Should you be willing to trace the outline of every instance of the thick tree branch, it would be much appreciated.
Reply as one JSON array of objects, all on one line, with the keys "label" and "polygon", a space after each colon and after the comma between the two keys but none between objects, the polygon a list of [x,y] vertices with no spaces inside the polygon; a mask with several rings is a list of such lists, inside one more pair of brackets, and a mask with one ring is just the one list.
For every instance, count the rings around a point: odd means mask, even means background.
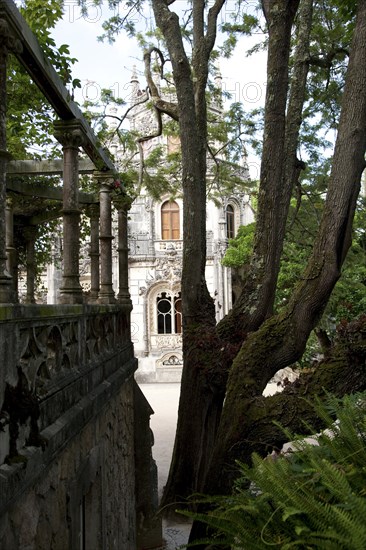
[{"label": "thick tree branch", "polygon": [[197,52],[201,48],[202,40],[204,36],[204,18],[205,0],[194,0],[192,9],[193,19],[193,52],[195,56]]},{"label": "thick tree branch", "polygon": [[177,121],[179,120],[178,105],[176,104],[162,99],[152,76],[151,67],[151,58],[153,51],[159,56],[161,63],[161,75],[163,75],[163,68],[165,61],[164,57],[161,51],[156,47],[152,47],[144,53],[145,75],[148,85],[150,93],[150,96],[154,106],[157,110],[166,114],[172,118]]},{"label": "thick tree branch", "polygon": [[[163,127],[162,124],[162,118],[161,113],[158,108],[153,105],[154,110],[156,115],[158,126],[155,132],[146,136],[143,136],[137,139],[137,144],[138,144],[140,160],[139,167],[139,175],[138,190],[141,189],[143,182],[143,176],[145,164],[144,159],[144,155],[142,143],[143,143],[161,135]],[[135,193],[138,195],[139,192]]]},{"label": "thick tree branch", "polygon": [[225,3],[225,0],[216,0],[214,4],[210,9],[208,15],[206,35],[205,42],[206,40],[206,44],[207,60],[211,53],[214,46],[216,40],[217,28],[217,20],[220,13]]},{"label": "thick tree branch", "polygon": [[343,48],[336,48],[323,57],[310,56],[309,59],[309,64],[312,65],[324,68],[331,68],[333,64],[333,62],[336,56],[342,53],[343,54],[348,57],[349,57],[349,52],[347,49]]}]

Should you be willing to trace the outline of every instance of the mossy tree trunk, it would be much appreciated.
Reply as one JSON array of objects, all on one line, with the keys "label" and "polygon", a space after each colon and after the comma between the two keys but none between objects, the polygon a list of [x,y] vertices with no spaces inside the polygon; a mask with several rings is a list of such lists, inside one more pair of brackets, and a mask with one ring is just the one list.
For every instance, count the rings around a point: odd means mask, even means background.
[{"label": "mossy tree trunk", "polygon": [[193,40],[191,62],[184,48],[178,15],[169,9],[169,4],[164,0],[153,0],[152,4],[156,22],[164,36],[172,65],[174,81],[177,95],[182,157],[182,181],[184,205],[183,222],[183,260],[182,283],[183,335],[183,359],[184,363],[176,440],[171,468],[162,504],[179,501],[197,488],[207,461],[207,451],[212,448],[218,420],[216,410],[221,411],[224,392],[210,392],[207,376],[199,349],[209,350],[212,357],[222,356],[218,340],[215,336],[215,314],[213,301],[208,292],[205,279],[206,255],[206,178],[207,122],[206,87],[207,83],[209,58],[216,39],[217,19],[225,0],[216,0],[205,17],[205,0],[194,0],[192,7]]},{"label": "mossy tree trunk", "polygon": [[[183,310],[184,316],[183,354],[184,362],[176,439],[169,477],[162,501],[163,506],[176,503],[202,488],[213,449],[225,394],[227,374],[238,349],[246,335],[246,330],[255,330],[272,311],[282,245],[292,182],[287,185],[285,193],[283,183],[286,178],[285,160],[289,158],[289,139],[295,140],[291,147],[291,166],[295,166],[297,137],[293,132],[286,142],[286,106],[288,91],[288,67],[290,51],[291,31],[299,0],[263,2],[269,30],[268,80],[261,180],[256,237],[252,267],[236,309],[215,329],[212,315],[208,315],[203,304],[192,291],[193,286],[190,282],[191,272],[196,260],[192,255],[192,243],[196,242],[194,233],[200,225],[196,222],[185,228],[184,247],[184,266],[182,280],[182,296],[187,292],[186,300],[192,299],[190,306]],[[197,76],[195,91],[196,133],[206,138],[204,84],[208,73],[202,74],[202,67],[207,67],[208,58],[203,37],[202,18],[202,3],[196,2],[193,9],[194,28],[193,71]],[[205,164],[206,148],[198,155],[195,151],[201,151],[192,141],[191,134],[182,133],[188,128],[180,118],[183,156],[185,148],[184,138],[189,137],[186,149],[192,162],[201,159],[201,165]],[[192,218],[191,210],[197,208],[197,184],[193,186],[186,183],[184,187],[184,214]],[[291,128],[297,128],[302,106],[301,98],[296,94],[297,118]],[[180,96],[180,76],[174,74],[179,103],[183,106],[186,98]],[[213,25],[206,30],[209,41],[213,45]],[[296,79],[299,90],[306,82],[306,77]],[[200,229],[205,233],[205,217],[200,219],[204,226]],[[200,208],[203,210],[204,194]],[[184,107],[184,114],[191,112]],[[162,30],[166,38],[168,31]],[[305,22],[310,26],[309,17]],[[206,255],[202,249],[202,259]]]},{"label": "mossy tree trunk", "polygon": [[[267,85],[266,92],[263,144],[256,224],[253,253],[240,296],[232,310],[218,326],[220,336],[231,341],[235,338],[241,341],[246,332],[255,330],[272,314],[287,216],[293,182],[292,172],[289,180],[288,175],[296,163],[296,152],[298,144],[299,117],[301,117],[306,80],[306,72],[303,60],[296,64],[297,73],[300,67],[305,74],[305,79],[296,74],[294,80],[298,92],[291,95],[291,111],[286,118],[289,83],[289,60],[291,49],[291,33],[295,16],[299,6],[299,0],[275,0],[262,2],[268,29]],[[302,49],[308,48],[308,42],[299,36],[299,43]],[[307,28],[311,23],[311,14],[302,26]]]},{"label": "mossy tree trunk", "polygon": [[[278,209],[267,206],[283,203],[283,180],[285,176],[286,105],[288,90],[288,66],[290,51],[291,30],[299,0],[286,1],[277,0],[265,6],[270,38],[269,51],[267,101],[261,181],[261,190],[258,209],[262,214],[257,222],[257,234],[252,271],[247,279],[239,308],[240,324],[237,317],[230,316],[217,328],[207,322],[209,318],[199,302],[192,306],[195,317],[185,317],[183,344],[184,364],[178,418],[177,432],[168,482],[163,497],[163,506],[180,502],[192,493],[202,489],[213,450],[226,389],[227,374],[240,344],[246,336],[246,330],[257,328],[272,309],[282,247],[282,242],[278,235],[282,221],[278,216]],[[197,79],[201,85],[196,92],[196,112],[206,116],[202,109],[204,88],[202,80]],[[191,187],[184,196],[184,208],[189,217],[191,201],[195,201],[196,191]],[[208,59],[197,53],[193,57],[193,67],[195,76],[202,65],[202,59],[207,63]],[[194,35],[199,46],[194,52],[203,52],[200,40],[202,29],[198,23]],[[185,291],[190,292],[184,271],[182,281],[182,296]],[[188,236],[184,245],[191,246],[192,235]],[[192,262],[186,261],[187,270],[192,270]],[[200,19],[194,9],[193,16]]]},{"label": "mossy tree trunk", "polygon": [[[332,290],[340,275],[342,265],[350,245],[353,219],[360,186],[361,175],[365,167],[366,135],[366,96],[364,92],[366,85],[366,0],[358,3],[357,17],[342,103],[341,114],[329,186],[319,233],[302,280],[296,288],[288,305],[281,313],[265,322],[258,331],[249,335],[235,358],[229,376],[225,404],[221,418],[215,450],[204,490],[212,494],[230,491],[235,474],[235,460],[249,460],[251,453],[263,444],[274,447],[280,442],[274,428],[269,430],[272,436],[263,436],[263,422],[259,419],[264,416],[268,419],[277,416],[270,403],[276,403],[277,410],[294,411],[286,423],[292,429],[299,426],[296,408],[290,407],[287,392],[270,400],[262,398],[261,393],[272,376],[279,370],[297,360],[302,354],[308,337],[323,312]],[[350,381],[343,390],[353,391],[357,386],[357,371],[348,355],[348,359],[339,371],[339,361],[334,363],[334,369],[331,376],[323,376],[322,369],[315,373],[311,386],[305,393],[312,395],[322,393],[324,386],[334,391],[345,382],[345,368],[349,370]],[[192,541],[200,532],[196,524],[191,537]]]}]

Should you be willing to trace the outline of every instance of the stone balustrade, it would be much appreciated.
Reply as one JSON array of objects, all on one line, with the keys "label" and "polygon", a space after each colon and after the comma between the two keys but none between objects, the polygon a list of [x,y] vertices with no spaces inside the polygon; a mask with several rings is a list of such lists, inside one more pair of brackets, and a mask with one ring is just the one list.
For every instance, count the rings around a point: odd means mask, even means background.
[{"label": "stone balustrade", "polygon": [[[18,305],[0,306],[0,354],[2,361],[0,372],[0,517],[5,518],[0,536],[0,547],[9,547],[17,522],[19,529],[14,547],[21,547],[20,540],[24,535],[32,548],[51,548],[55,536],[60,538],[60,548],[76,548],[82,527],[80,523],[80,505],[87,520],[84,534],[91,547],[110,548],[117,535],[117,548],[140,548],[139,538],[161,539],[161,524],[153,520],[157,503],[156,466],[152,458],[149,418],[152,411],[133,378],[137,365],[130,336],[129,303],[122,305]],[[34,525],[34,534],[21,531],[29,511]],[[49,514],[52,505],[52,522],[45,521]],[[136,513],[139,517],[139,528],[135,531]],[[101,513],[107,504],[112,513]],[[46,546],[41,546],[39,537],[43,539]],[[140,488],[143,478],[145,490]]]},{"label": "stone balustrade", "polygon": [[[1,425],[0,448],[0,463],[8,462],[6,466],[0,466],[0,484],[12,476],[11,464],[16,464],[20,457],[29,455],[27,447],[47,449],[49,445],[54,452],[71,436],[69,425],[63,436],[57,428],[57,423],[66,414],[70,415],[73,408],[77,408],[75,417],[81,417],[75,424],[75,429],[87,421],[88,410],[91,406],[90,414],[96,414],[93,393],[97,391],[100,407],[113,389],[117,382],[116,388],[131,377],[137,366],[130,338],[129,311],[124,308],[110,305],[50,306],[25,306],[0,306],[0,354],[3,360],[0,377],[0,419]],[[0,508],[7,503],[7,490],[3,485],[0,494]],[[9,498],[15,496],[12,483]],[[52,441],[57,433],[57,442]],[[80,406],[85,397],[87,402]]]},{"label": "stone balustrade", "polygon": [[[143,549],[146,539],[157,548],[161,542],[161,523],[154,519],[157,503],[156,466],[152,458],[149,418],[152,411],[133,379],[137,365],[131,340],[130,321],[131,302],[128,289],[127,200],[118,200],[118,298],[112,287],[112,239],[111,208],[116,169],[106,152],[100,148],[94,134],[40,47],[14,3],[0,1],[0,527],[0,548],[26,548],[35,550],[89,548],[108,549]],[[14,206],[7,195],[8,189],[22,192],[18,185],[8,183],[10,156],[7,150],[6,131],[7,66],[9,54],[17,56],[61,120],[55,121],[55,134],[63,147],[63,161],[35,167],[28,162],[22,163],[22,173],[34,174],[46,170],[63,175],[63,188],[42,188],[36,185],[25,186],[23,194],[62,202],[62,210],[55,208],[52,217],[62,216],[63,268],[58,305],[35,305],[35,249],[38,225],[50,219],[47,212],[29,215],[22,225],[22,238],[26,253],[27,305],[18,303],[18,262],[14,236]],[[91,291],[88,302],[80,283],[80,223],[81,205],[86,205],[90,219]],[[79,191],[79,151],[81,147],[88,156],[100,187],[99,199]],[[143,487],[136,482],[144,479]]]}]

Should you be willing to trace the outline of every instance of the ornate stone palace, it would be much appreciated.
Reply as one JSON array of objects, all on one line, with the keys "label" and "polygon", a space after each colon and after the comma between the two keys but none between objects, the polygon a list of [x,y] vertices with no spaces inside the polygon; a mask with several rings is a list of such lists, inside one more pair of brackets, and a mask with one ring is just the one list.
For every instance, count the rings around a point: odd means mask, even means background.
[{"label": "ornate stone palace", "polygon": [[[180,380],[182,367],[181,302],[180,281],[182,265],[183,206],[181,193],[172,201],[170,194],[162,195],[159,200],[154,200],[144,186],[129,211],[128,231],[130,292],[133,306],[131,317],[132,340],[139,363],[136,379],[146,382],[168,382]],[[207,261],[206,276],[209,290],[215,301],[217,320],[221,319],[231,308],[235,295],[230,270],[222,265],[221,261],[226,251],[228,239],[234,237],[239,226],[252,222],[254,217],[245,183],[250,180],[244,151],[241,165],[236,165],[226,162],[226,166],[238,181],[231,193],[220,197],[219,202],[209,199],[207,205]],[[131,110],[129,114],[130,128],[143,136],[153,134],[157,124],[152,111],[142,102],[143,94],[135,71],[131,79]],[[167,153],[175,150],[179,145],[177,138],[162,134],[144,143],[144,150],[148,152],[159,146]],[[219,101],[209,109],[217,116],[222,115],[222,107]],[[117,159],[123,154],[116,140],[111,148]],[[164,91],[160,87],[159,75],[155,74],[155,82],[164,97]],[[208,157],[208,165],[211,169],[208,178],[212,177],[213,161]],[[221,88],[220,76],[216,85]]]},{"label": "ornate stone palace", "polygon": [[[137,363],[134,354],[130,328],[131,302],[128,289],[127,218],[123,201],[116,203],[118,229],[116,239],[119,271],[117,277],[118,295],[113,290],[113,274],[111,194],[116,169],[106,152],[98,147],[94,134],[47,59],[12,0],[0,0],[0,548],[37,550],[94,549],[136,550],[161,544],[161,526],[156,522],[157,494],[156,466],[151,455],[150,407],[134,380]],[[55,115],[54,135],[63,147],[63,160],[37,162],[11,158],[7,150],[6,113],[7,85],[7,64],[10,57],[15,55],[47,99]],[[36,304],[34,259],[38,226],[53,217],[62,217],[63,265],[57,303]],[[90,291],[87,299],[80,282],[79,263],[79,229],[81,210],[90,215]],[[26,246],[26,284],[25,301],[20,303],[18,294],[18,262],[14,231]],[[99,185],[99,196],[79,192],[79,173],[92,173]],[[64,179],[62,188],[37,184],[37,176],[57,173]],[[80,148],[88,158],[79,162]]]}]

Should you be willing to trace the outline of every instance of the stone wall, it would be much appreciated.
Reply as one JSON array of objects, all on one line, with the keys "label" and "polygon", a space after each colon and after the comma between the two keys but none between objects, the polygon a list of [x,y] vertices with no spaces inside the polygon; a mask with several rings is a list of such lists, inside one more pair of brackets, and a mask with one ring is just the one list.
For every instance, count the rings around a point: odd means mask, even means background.
[{"label": "stone wall", "polygon": [[[88,306],[0,306],[0,357],[2,361],[0,372],[0,548],[10,550],[133,550],[143,548],[136,541],[136,529],[148,537],[150,529],[155,540],[159,541],[159,527],[153,520],[157,508],[156,493],[157,489],[156,466],[152,458],[149,419],[152,410],[137,388],[133,377],[137,364],[130,339],[129,312],[118,305]],[[136,479],[144,480],[145,491],[139,490],[136,498]],[[138,530],[136,523],[136,509],[139,517]],[[137,454],[135,441],[139,447]]]},{"label": "stone wall", "polygon": [[[17,549],[54,550],[85,548],[89,549],[130,550],[135,548],[134,446],[133,419],[133,380],[129,379],[121,388],[119,393],[112,398],[96,418],[89,422],[54,461],[32,488],[28,490],[7,512],[1,519],[0,528],[0,547],[9,550]],[[84,546],[80,540],[84,538]]]}]

